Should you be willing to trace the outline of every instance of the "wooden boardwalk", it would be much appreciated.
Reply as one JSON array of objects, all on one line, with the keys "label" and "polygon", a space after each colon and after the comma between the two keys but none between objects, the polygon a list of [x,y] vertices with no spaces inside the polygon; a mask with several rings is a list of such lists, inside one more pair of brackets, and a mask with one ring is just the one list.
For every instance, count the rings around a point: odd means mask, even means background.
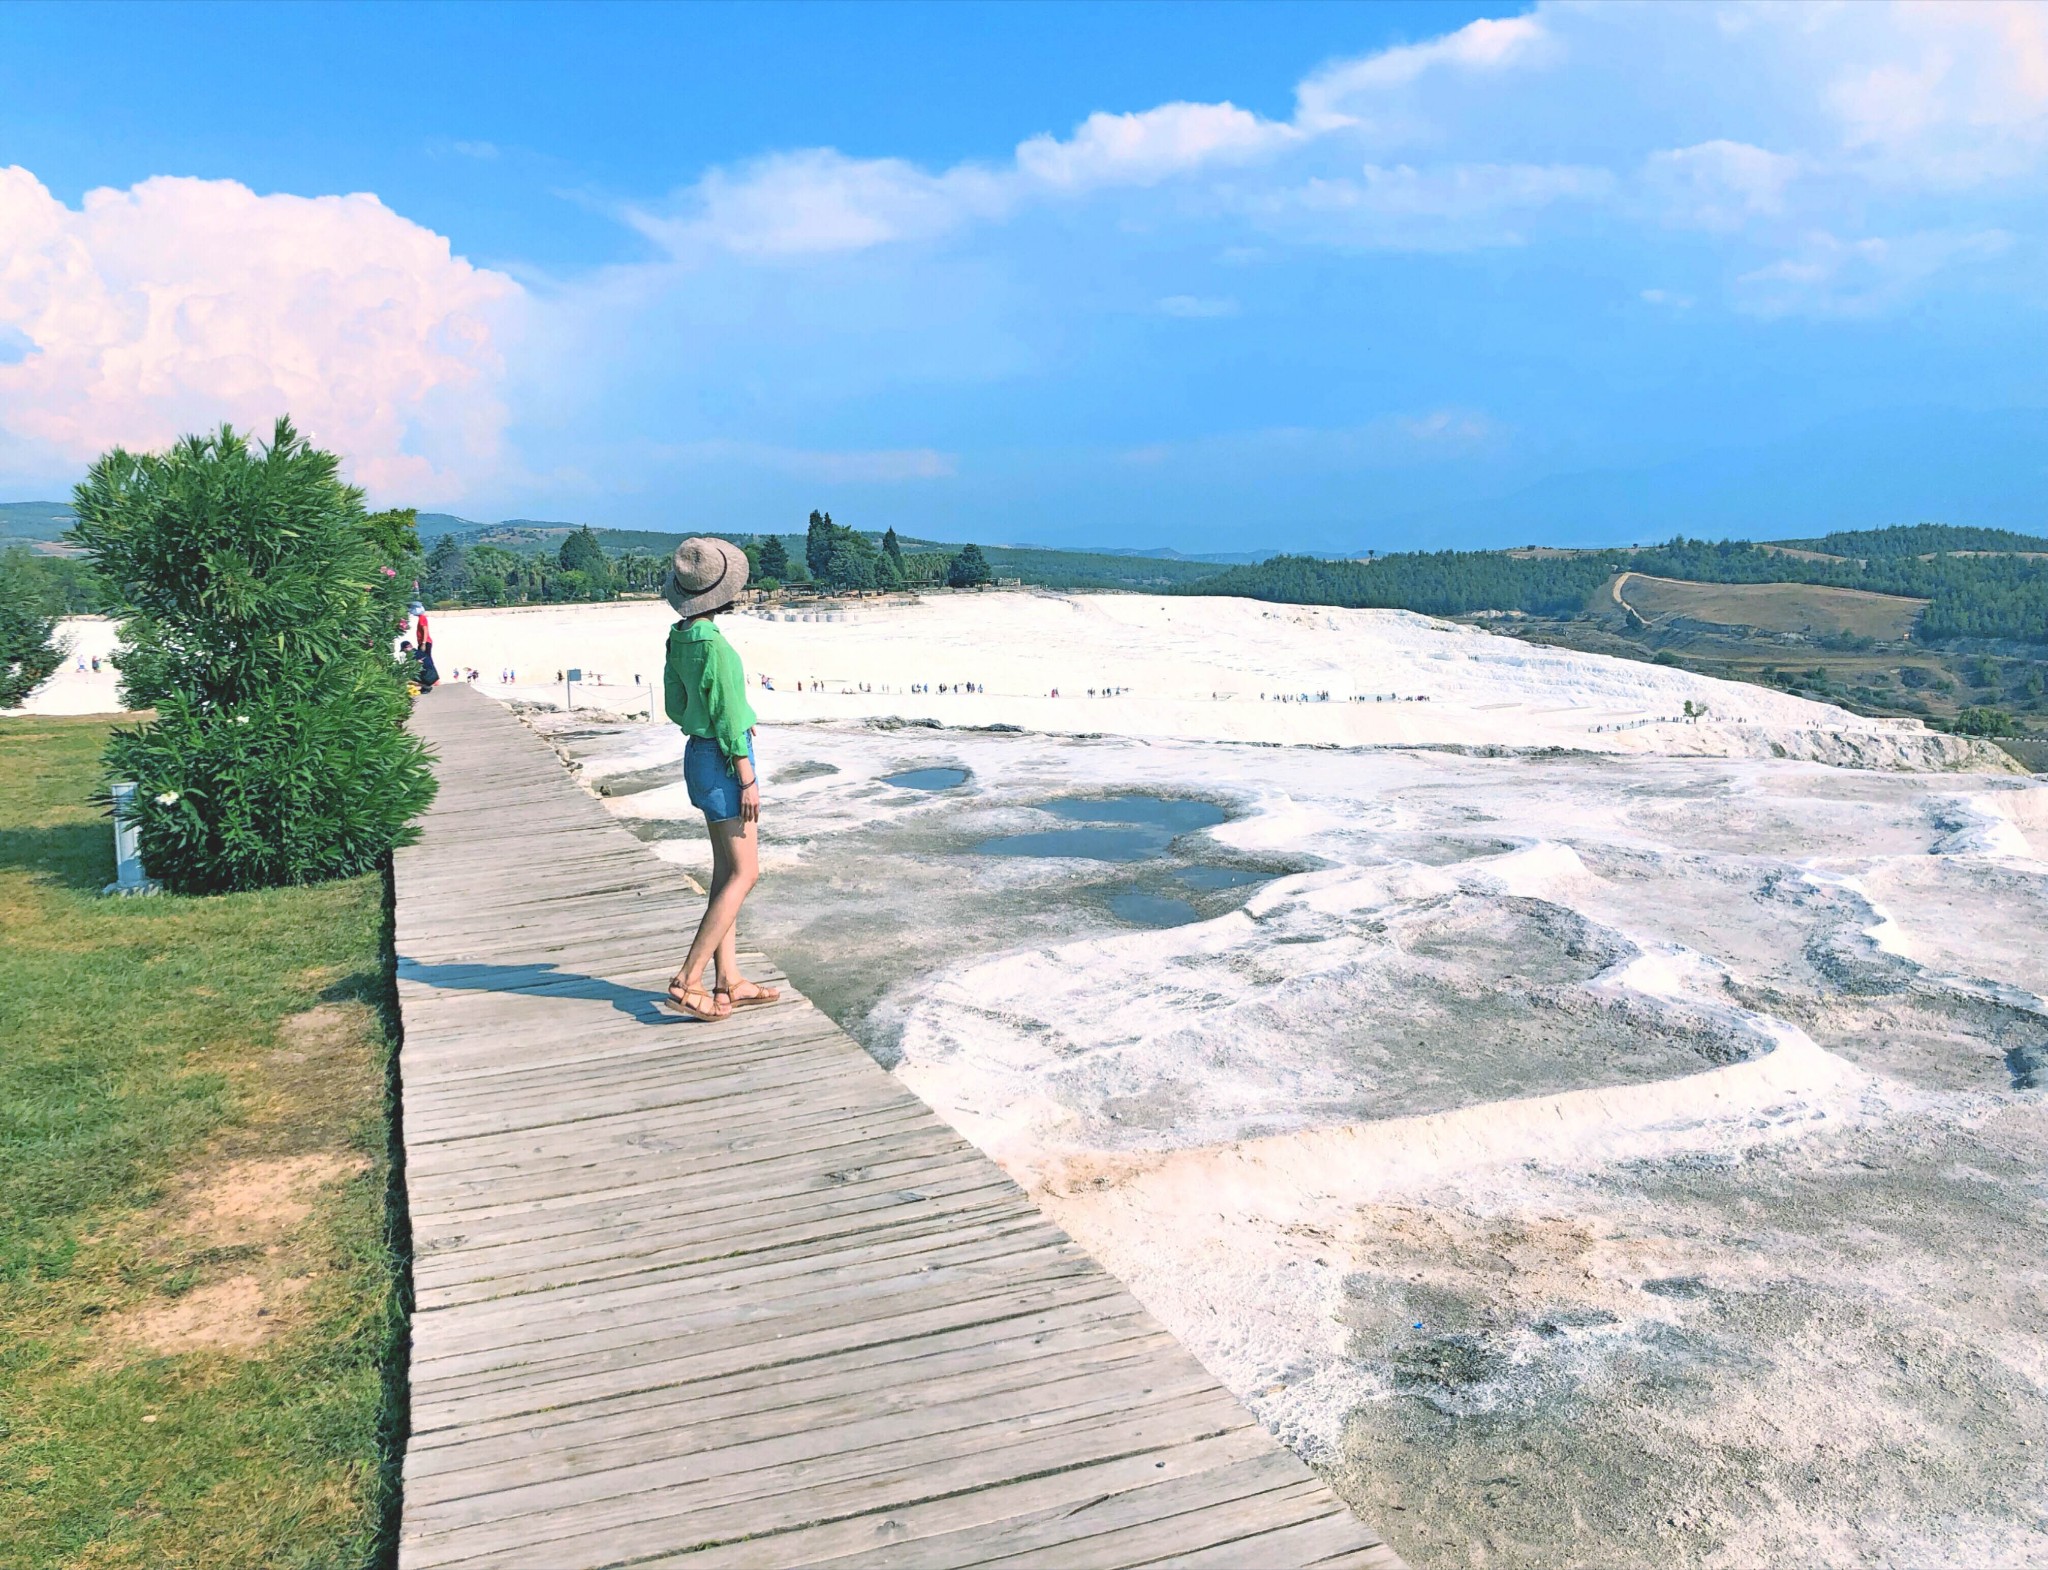
[{"label": "wooden boardwalk", "polygon": [[421,702],[413,724],[438,755],[439,800],[395,866],[404,1120],[417,1294],[400,1566],[773,1566],[1398,1566],[1398,1560],[1007,1178],[756,957],[787,1001],[713,1026],[670,1022],[651,1009],[701,911],[701,898],[578,787],[547,745],[490,699],[455,685]]}]

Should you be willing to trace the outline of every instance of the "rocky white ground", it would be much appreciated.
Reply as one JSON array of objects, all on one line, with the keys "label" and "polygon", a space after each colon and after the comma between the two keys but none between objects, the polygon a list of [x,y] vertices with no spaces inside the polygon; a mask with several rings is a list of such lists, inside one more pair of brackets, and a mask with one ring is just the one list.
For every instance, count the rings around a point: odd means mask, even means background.
[{"label": "rocky white ground", "polygon": [[[1659,668],[1537,649],[1397,614],[1302,612],[1234,602],[969,596],[837,623],[732,622],[734,640],[778,689],[761,695],[767,872],[748,929],[832,1015],[1013,1173],[1418,1566],[2039,1565],[2048,1549],[2048,786],[1945,739]],[[693,870],[705,859],[672,728],[580,714],[533,714],[636,832]],[[443,666],[521,663],[520,696],[552,698],[526,667],[652,668],[665,617],[640,608],[444,617]],[[1061,829],[1047,803],[1132,793],[1215,802],[1228,819],[1132,862],[993,854],[992,840]],[[1261,703],[1272,690],[1399,693],[1428,703]],[[955,789],[913,791],[886,777],[931,766],[964,771]],[[985,682],[987,697],[902,693],[939,682]],[[1710,710],[1704,724],[1668,723],[1687,697]],[[630,679],[597,695],[623,713]]]},{"label": "rocky white ground", "polygon": [[[753,696],[765,724],[910,714],[952,725],[1012,724],[1037,732],[1341,745],[1549,746],[1618,753],[1804,757],[1873,767],[2002,767],[1997,749],[1928,732],[1915,721],[1868,719],[1758,687],[1717,681],[1678,670],[1541,647],[1404,612],[1276,606],[1246,600],[987,591],[736,614],[721,623],[754,674],[774,683]],[[584,670],[574,702],[619,713],[645,709],[658,686],[664,634],[673,618],[658,601],[435,613],[436,660],[445,675],[475,667],[489,691],[531,703],[564,703],[563,671]],[[92,712],[117,706],[114,674],[80,675],[68,665],[29,705],[44,712]],[[110,653],[115,629],[101,619],[66,624],[78,654]],[[1700,722],[1684,720],[1686,702],[1706,711]]]}]

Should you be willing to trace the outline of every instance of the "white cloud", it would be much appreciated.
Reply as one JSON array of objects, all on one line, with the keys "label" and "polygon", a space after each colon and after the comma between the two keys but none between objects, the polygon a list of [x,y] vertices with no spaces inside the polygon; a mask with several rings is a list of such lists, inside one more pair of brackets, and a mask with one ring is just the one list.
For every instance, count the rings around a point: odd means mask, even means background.
[{"label": "white cloud", "polygon": [[1799,312],[1839,316],[1863,316],[1883,311],[1912,296],[1929,278],[1956,265],[1988,261],[2008,251],[2013,236],[1996,229],[1977,231],[1923,231],[1892,238],[1866,237],[1846,240],[1820,230],[1807,236],[1796,252],[1741,276],[1736,285],[1737,304],[1752,314],[1770,318]]},{"label": "white cloud", "polygon": [[1874,11],[1855,7],[1840,27],[1823,99],[1838,118],[1845,146],[1872,156],[1866,170],[1874,180],[1917,180],[1953,186],[2012,176],[2036,167],[2048,142],[2048,6],[2023,0],[1975,0],[1969,4],[1902,3]]},{"label": "white cloud", "polygon": [[1148,185],[1201,167],[1247,163],[1280,150],[1299,140],[1303,134],[1291,125],[1270,121],[1232,105],[1174,102],[1140,113],[1092,113],[1067,141],[1041,134],[1016,148],[1015,167],[1024,180],[1057,190],[1079,190],[1116,185]]},{"label": "white cloud", "polygon": [[1297,188],[1265,198],[1258,206],[1282,232],[1322,242],[1394,249],[1455,250],[1524,243],[1523,219],[1559,202],[1594,202],[1608,197],[1616,187],[1613,175],[1603,168],[1573,165],[1452,164],[1427,167],[1366,165],[1353,177],[1314,177]]},{"label": "white cloud", "polygon": [[496,461],[505,413],[499,398],[503,334],[523,295],[513,280],[452,255],[447,239],[398,216],[372,196],[260,196],[236,182],[158,177],[126,190],[91,190],[76,211],[56,199],[26,169],[0,168],[0,325],[33,346],[0,371],[0,431],[45,456],[80,465],[114,444],[150,449],[225,421],[260,431],[287,412],[313,440],[342,454],[350,475],[384,496],[432,499],[459,492],[465,476]]},{"label": "white cloud", "polygon": [[830,149],[812,149],[763,158],[733,171],[712,169],[685,196],[679,216],[637,208],[627,210],[628,221],[676,255],[685,257],[706,246],[755,257],[787,257],[862,250],[891,242],[935,237],[970,219],[1003,216],[1015,198],[1007,182],[970,163],[934,176],[900,159],[852,159]]},{"label": "white cloud", "polygon": [[1165,297],[1158,301],[1158,309],[1164,314],[1175,317],[1194,319],[1227,317],[1239,314],[1239,302],[1233,298],[1225,297],[1210,298],[1182,294]]},{"label": "white cloud", "polygon": [[[1234,104],[1176,101],[1133,112],[1089,114],[1068,136],[1031,136],[1003,160],[931,170],[901,159],[852,159],[828,149],[793,152],[706,174],[661,210],[633,212],[632,221],[682,258],[715,249],[754,259],[820,257],[956,236],[977,224],[1006,222],[1038,205],[1118,198],[1123,222],[1240,224],[1240,234],[1220,236],[1225,255],[1245,256],[1243,227],[1297,243],[1444,250],[1529,243],[1542,211],[1609,203],[1613,219],[1785,246],[1805,232],[1931,226],[1868,211],[1888,194],[2038,173],[2048,149],[2048,5],[1983,0],[1971,5],[1882,4],[1797,7],[1736,2],[1715,7],[1542,5],[1522,16],[1475,21],[1441,37],[1332,63],[1303,77],[1291,121],[1270,120]],[[1172,185],[1176,194],[1139,208],[1135,192]]]},{"label": "white cloud", "polygon": [[1802,169],[1800,160],[1741,142],[1719,139],[1651,154],[1645,166],[1645,181],[1670,221],[1714,230],[1735,230],[1754,217],[1779,215],[1785,210],[1787,189]]},{"label": "white cloud", "polygon": [[1476,22],[1429,44],[1406,46],[1325,69],[1301,84],[1294,122],[1272,121],[1229,103],[1171,102],[1138,112],[1090,114],[1066,139],[1043,133],[1021,142],[1005,166],[964,162],[934,173],[902,159],[852,159],[828,147],[773,155],[732,169],[712,169],[661,208],[628,207],[624,218],[675,256],[689,258],[708,247],[760,258],[818,256],[939,237],[972,222],[1005,219],[1030,202],[1118,189],[1142,189],[1172,180],[1264,164],[1330,135],[1364,125],[1373,95],[1412,84],[1437,66],[1473,74],[1495,71],[1542,56],[1548,35],[1532,17]]},{"label": "white cloud", "polygon": [[1298,86],[1296,125],[1312,133],[1380,124],[1386,97],[1438,70],[1468,74],[1488,74],[1519,66],[1542,64],[1558,54],[1554,38],[1537,13],[1510,18],[1476,20],[1450,34],[1418,44],[1401,46],[1323,68]]}]

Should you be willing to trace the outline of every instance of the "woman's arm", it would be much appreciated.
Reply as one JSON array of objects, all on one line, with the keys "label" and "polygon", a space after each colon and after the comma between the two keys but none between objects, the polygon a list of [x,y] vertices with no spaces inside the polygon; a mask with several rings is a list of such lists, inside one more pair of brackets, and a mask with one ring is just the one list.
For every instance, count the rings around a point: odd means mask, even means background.
[{"label": "woman's arm", "polygon": [[744,824],[758,822],[760,809],[759,787],[751,754],[743,754],[733,762],[741,787],[741,819]]},{"label": "woman's arm", "polygon": [[738,654],[721,638],[715,645],[705,670],[705,697],[717,744],[742,785],[741,818],[748,823],[758,819],[759,803],[758,786],[751,757],[751,737],[754,716],[745,696],[745,675]]}]

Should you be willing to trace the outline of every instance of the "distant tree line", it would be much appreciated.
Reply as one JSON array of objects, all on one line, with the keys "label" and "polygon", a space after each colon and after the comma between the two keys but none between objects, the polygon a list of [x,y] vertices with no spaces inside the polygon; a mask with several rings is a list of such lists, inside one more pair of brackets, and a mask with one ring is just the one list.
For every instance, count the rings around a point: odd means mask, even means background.
[{"label": "distant tree line", "polygon": [[2006,553],[2048,552],[2048,539],[2003,529],[1934,524],[1896,526],[1882,530],[1838,531],[1813,539],[1776,541],[1781,546],[1850,558],[1879,559],[1962,551]]},{"label": "distant tree line", "polygon": [[[2000,531],[1921,525],[1824,537],[1801,547],[1816,549],[1823,543],[1853,554],[1816,559],[1770,550],[1748,541],[1711,542],[1681,538],[1644,549],[1529,555],[1497,551],[1398,553],[1366,562],[1289,555],[1231,569],[1180,587],[1178,593],[1231,595],[1278,602],[1413,610],[1437,616],[1495,610],[1553,617],[1576,615],[1618,571],[1700,582],[1733,583],[1795,582],[1870,591],[1929,600],[1914,636],[1930,643],[1968,637],[2048,643],[2048,562],[2023,552],[2048,552],[2048,540]],[[1986,549],[2006,554],[1961,554]]]},{"label": "distant tree line", "polygon": [[568,535],[555,553],[521,553],[488,542],[465,545],[452,536],[443,536],[427,555],[420,583],[421,596],[430,603],[486,606],[543,603],[606,601],[623,592],[652,591],[667,568],[666,560],[639,552],[609,556],[586,526]]},{"label": "distant tree line", "polygon": [[[667,556],[634,550],[609,554],[588,525],[567,535],[556,552],[521,552],[488,542],[468,543],[445,535],[425,557],[420,578],[420,595],[431,604],[485,606],[610,600],[619,595],[657,593],[670,564]],[[828,592],[872,591],[941,585],[972,587],[993,580],[987,557],[973,544],[954,552],[905,553],[892,527],[877,539],[834,522],[828,513],[812,511],[800,554],[792,552],[781,535],[733,536],[749,557],[751,584],[769,590],[804,584]]]}]

